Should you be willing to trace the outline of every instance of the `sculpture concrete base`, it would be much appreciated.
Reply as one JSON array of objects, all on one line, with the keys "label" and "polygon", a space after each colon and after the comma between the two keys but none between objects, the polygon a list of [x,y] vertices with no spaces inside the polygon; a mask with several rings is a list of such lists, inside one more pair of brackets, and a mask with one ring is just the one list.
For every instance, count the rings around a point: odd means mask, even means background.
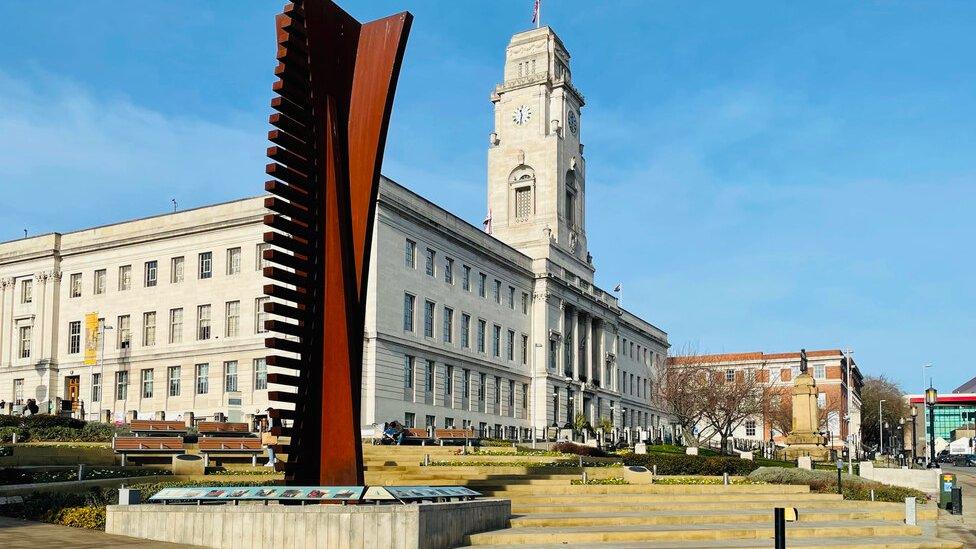
[{"label": "sculpture concrete base", "polygon": [[169,505],[151,504],[120,506],[116,505],[107,507],[106,533],[154,540],[216,548],[236,549],[342,547],[369,549],[444,549],[464,545],[466,536],[479,532],[506,528],[511,514],[511,504],[508,500],[482,499],[469,501],[438,503],[374,505],[309,505],[305,506],[248,504],[232,505]]},{"label": "sculpture concrete base", "polygon": [[821,443],[798,443],[794,444],[789,444],[783,451],[785,459],[792,460],[802,457],[809,457],[813,461],[818,461],[822,462],[829,461],[830,457],[829,449]]}]

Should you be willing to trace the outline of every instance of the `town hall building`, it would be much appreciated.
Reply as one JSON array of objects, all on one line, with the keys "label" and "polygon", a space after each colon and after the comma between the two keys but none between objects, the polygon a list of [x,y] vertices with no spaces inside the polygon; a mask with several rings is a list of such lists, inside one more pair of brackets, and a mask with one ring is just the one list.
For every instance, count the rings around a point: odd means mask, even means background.
[{"label": "town hall building", "polygon": [[[668,334],[620,305],[617,297],[594,284],[595,265],[586,238],[586,165],[581,141],[583,96],[572,83],[569,52],[551,29],[545,27],[517,34],[507,46],[503,81],[493,89],[494,128],[489,137],[486,227],[476,227],[395,182],[381,178],[370,268],[363,364],[362,421],[367,424],[398,420],[410,426],[470,427],[482,434],[508,438],[540,436],[545,427],[572,425],[581,414],[594,428],[601,423],[660,432],[671,424],[653,398],[655,373],[666,364]],[[242,420],[269,407],[263,307],[263,205],[259,197],[79,231],[48,234],[0,244],[0,397],[19,411],[28,398],[49,409],[64,405],[90,417],[183,419],[219,416]],[[92,335],[84,320],[96,312],[103,334],[94,364],[84,364],[85,349]]]}]

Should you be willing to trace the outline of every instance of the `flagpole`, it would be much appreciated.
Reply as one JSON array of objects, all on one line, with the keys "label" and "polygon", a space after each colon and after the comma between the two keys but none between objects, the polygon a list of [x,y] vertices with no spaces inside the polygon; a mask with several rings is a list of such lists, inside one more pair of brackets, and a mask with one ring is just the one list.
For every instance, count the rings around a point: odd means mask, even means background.
[{"label": "flagpole", "polygon": [[536,29],[540,28],[541,24],[541,10],[542,0],[538,0],[538,6],[536,22]]}]

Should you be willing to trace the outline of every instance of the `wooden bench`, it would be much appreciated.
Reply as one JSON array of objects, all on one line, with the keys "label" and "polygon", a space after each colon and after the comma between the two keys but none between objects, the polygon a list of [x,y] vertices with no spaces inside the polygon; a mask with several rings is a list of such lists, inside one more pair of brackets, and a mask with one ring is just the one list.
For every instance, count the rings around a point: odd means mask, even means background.
[{"label": "wooden bench", "polygon": [[473,429],[462,429],[448,428],[438,429],[434,428],[434,441],[435,439],[442,447],[446,441],[456,442],[460,442],[463,444],[467,444],[469,440],[475,438]]},{"label": "wooden bench", "polygon": [[140,434],[151,434],[158,435],[162,434],[177,435],[185,435],[187,431],[186,424],[182,421],[144,420],[133,420],[128,424],[131,431],[138,436]]},{"label": "wooden bench", "polygon": [[234,435],[240,435],[247,436],[251,434],[248,423],[214,422],[202,422],[198,424],[198,432],[201,437],[208,437]]},{"label": "wooden bench", "polygon": [[431,439],[426,428],[405,428],[403,442],[418,442],[424,446]]},{"label": "wooden bench", "polygon": [[205,466],[209,466],[209,462],[210,454],[250,454],[252,459],[252,466],[256,466],[257,456],[264,451],[261,440],[257,438],[245,437],[201,437],[198,442],[199,452],[204,455],[205,462]]},{"label": "wooden bench", "polygon": [[134,437],[117,437],[113,438],[113,449],[115,453],[122,455],[122,465],[125,466],[128,454],[180,454],[185,452],[183,438],[174,436],[140,437],[132,436]]}]

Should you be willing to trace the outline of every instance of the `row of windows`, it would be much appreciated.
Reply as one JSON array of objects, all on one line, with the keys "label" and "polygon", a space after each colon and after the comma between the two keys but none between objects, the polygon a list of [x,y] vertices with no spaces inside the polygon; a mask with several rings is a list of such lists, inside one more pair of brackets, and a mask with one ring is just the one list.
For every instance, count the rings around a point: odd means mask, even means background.
[{"label": "row of windows", "polygon": [[[418,382],[422,384],[423,390],[427,393],[435,393],[438,370],[436,362],[432,360],[425,360],[422,381],[419,375],[416,356],[405,355],[403,369],[404,389],[418,389]],[[460,373],[460,395],[463,400],[471,400],[472,386],[476,384],[477,402],[486,402],[488,387],[488,374],[481,372],[475,372],[467,368],[461,368]],[[492,401],[497,405],[502,403],[502,387],[508,385],[507,402],[510,409],[514,409],[516,402],[516,381],[495,375]],[[444,364],[442,370],[443,388],[444,396],[452,399],[455,394],[457,378],[455,365]],[[526,410],[528,406],[528,383],[521,383],[521,410]]]},{"label": "row of windows", "polygon": [[[522,313],[527,315],[529,308],[529,294],[523,291],[518,292],[515,286],[509,285],[505,294],[506,304],[510,309],[515,310],[517,297],[520,292],[520,306]],[[417,266],[417,242],[406,238],[405,245],[405,266],[415,270]],[[431,248],[427,248],[425,255],[425,271],[427,275],[436,278],[438,274],[437,252]],[[443,277],[446,284],[455,285],[455,260],[446,256],[443,266]],[[472,270],[469,265],[462,265],[460,277],[462,290],[471,292]],[[482,272],[478,272],[477,289],[479,297],[488,299],[488,275]],[[498,304],[502,304],[503,294],[503,282],[498,279],[493,279],[492,292],[492,299]]]},{"label": "row of windows", "polygon": [[633,341],[628,342],[627,338],[622,338],[621,353],[624,356],[629,356],[630,359],[638,361],[647,366],[652,366],[654,359],[654,353],[645,346],[643,347]]},{"label": "row of windows", "polygon": [[[211,368],[209,363],[200,363],[193,366],[192,390],[194,394],[201,395],[209,394],[211,387]],[[183,370],[182,366],[171,366],[166,368],[164,381],[166,394],[170,397],[178,397],[182,394]],[[239,376],[238,361],[224,361],[220,381],[225,392],[239,392]],[[143,399],[150,399],[157,395],[155,388],[156,373],[154,368],[138,370],[138,396]],[[129,395],[130,371],[117,371],[114,377],[113,397],[116,401],[126,401]],[[253,359],[252,381],[254,390],[266,390],[268,387],[266,362],[264,358]],[[92,382],[90,397],[93,402],[102,401],[102,373],[94,373],[91,378]],[[23,389],[24,379],[14,379],[14,404],[23,404]]]},{"label": "row of windows", "polygon": [[[240,324],[241,314],[240,301],[229,301],[224,304],[224,337],[233,338],[241,335]],[[212,339],[212,304],[197,305],[195,339],[199,341]],[[170,344],[182,343],[184,333],[184,308],[169,309],[167,340]],[[157,312],[152,311],[143,313],[141,341],[143,347],[151,347],[157,344]],[[132,324],[130,315],[119,315],[116,324],[116,349],[126,349],[132,347]],[[68,354],[79,354],[82,349],[82,321],[71,321],[68,325]],[[265,322],[268,315],[263,310],[268,297],[255,298],[255,319],[253,329],[255,334],[266,333]],[[21,358],[30,358],[30,348],[31,326],[20,327]]]},{"label": "row of windows", "polygon": [[[525,334],[516,334],[515,330],[505,329],[504,352],[507,361],[518,361],[523,365],[527,365],[529,342],[529,337]],[[454,343],[455,335],[455,309],[444,305],[441,316],[441,340],[446,343]],[[416,305],[417,297],[408,293],[404,293],[403,330],[412,333],[416,332]],[[423,337],[435,338],[435,316],[436,304],[429,300],[424,300],[423,317]],[[471,349],[472,316],[462,311],[460,319],[459,344],[461,348]],[[479,318],[475,327],[475,346],[478,353],[486,353],[487,321]],[[493,323],[491,337],[492,356],[502,358],[503,327]]]},{"label": "row of windows", "polygon": [[[242,247],[234,247],[226,249],[225,258],[225,275],[232,276],[240,274],[242,267]],[[213,252],[200,252],[197,257],[196,279],[211,279],[214,273],[214,263]],[[159,282],[159,263],[156,259],[143,262],[142,286],[148,288],[157,286]],[[170,258],[169,280],[172,285],[184,282],[186,257],[182,256]],[[132,264],[118,267],[117,285],[118,291],[126,291],[132,289]],[[92,294],[97,295],[105,294],[107,289],[107,269],[98,269],[93,272]],[[83,273],[72,273],[69,278],[69,298],[81,297],[83,290]],[[261,270],[267,265],[262,256],[264,251],[268,248],[268,244],[258,243],[255,249],[255,270]],[[32,280],[26,279],[21,282],[21,303],[32,303]]]},{"label": "row of windows", "polygon": [[[476,435],[480,437],[485,437],[504,438],[510,440],[518,440],[519,435],[524,440],[530,440],[533,431],[529,428],[521,428],[514,426],[505,426],[501,424],[494,424],[492,428],[487,422],[479,422]],[[403,425],[407,428],[417,428],[416,416],[415,412],[405,412]],[[429,429],[436,427],[437,420],[435,415],[425,415],[425,427]],[[447,429],[452,429],[457,427],[455,418],[451,417],[443,417],[443,427]],[[462,419],[462,428],[467,430],[474,428],[472,420],[466,419]]]},{"label": "row of windows", "polygon": [[[800,373],[798,365],[787,368],[770,368],[771,382],[778,382],[786,380],[784,373],[789,371],[791,375],[790,379],[796,379]],[[826,379],[826,364],[815,364],[812,369],[814,379]],[[725,369],[725,381],[731,382],[735,380],[735,375],[736,369],[732,368]],[[752,378],[755,374],[756,369],[750,368],[745,368],[746,375]]]}]

